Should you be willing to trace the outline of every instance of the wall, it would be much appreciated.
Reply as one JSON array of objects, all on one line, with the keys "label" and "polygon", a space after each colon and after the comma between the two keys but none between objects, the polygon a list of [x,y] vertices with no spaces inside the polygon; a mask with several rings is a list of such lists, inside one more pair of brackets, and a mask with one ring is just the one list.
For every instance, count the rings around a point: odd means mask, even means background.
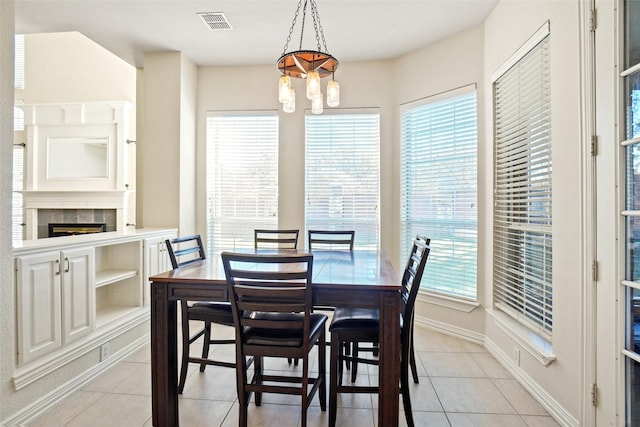
[{"label": "wall", "polygon": [[[305,110],[310,109],[310,103],[304,96],[303,81],[294,80],[293,84],[297,95],[295,113],[283,113],[277,95],[279,72],[274,66],[221,67],[200,67],[198,76],[197,141],[198,147],[197,182],[202,184],[206,182],[205,148],[206,138],[206,111],[270,110],[279,112],[279,227],[292,228],[304,229],[304,120]],[[386,218],[394,213],[392,177],[394,173],[394,162],[392,147],[394,143],[394,110],[392,106],[391,63],[382,61],[376,62],[342,63],[334,76],[341,86],[341,103],[338,109],[378,108],[380,113],[381,155],[381,217]],[[390,249],[390,254],[393,260],[397,258],[395,241],[397,237],[391,224],[383,223],[381,235],[381,246]],[[199,186],[197,199],[198,229],[201,234],[206,235],[206,196],[204,186]],[[332,109],[325,107],[325,114],[330,114]],[[324,92],[326,78],[322,83]]]},{"label": "wall", "polygon": [[11,216],[12,168],[12,145],[5,142],[13,140],[13,133],[14,59],[14,0],[2,0],[0,4],[0,58],[0,142],[0,177],[0,234],[0,272],[0,333],[0,361],[0,420],[4,419],[19,408],[19,403],[12,396],[11,378],[13,374],[15,358],[15,325],[13,276],[11,239],[6,236],[11,236]]},{"label": "wall", "polygon": [[[400,230],[399,213],[400,200],[397,189],[400,188],[399,175],[400,144],[399,115],[398,107],[403,104],[472,84],[477,85],[478,119],[478,191],[479,213],[489,194],[491,198],[491,170],[479,166],[484,163],[484,159],[491,156],[490,148],[485,141],[483,118],[484,91],[483,80],[483,49],[484,31],[481,25],[399,58],[393,62],[394,78],[394,121],[395,127],[393,148],[394,168],[392,184],[393,204],[394,208],[389,214],[389,226],[396,230]],[[455,305],[433,296],[420,295],[416,303],[416,321],[437,328],[441,325],[455,325],[459,333],[469,338],[479,340],[484,330],[484,314],[482,310],[467,304]],[[478,301],[483,301],[486,287],[482,279],[486,266],[485,252],[481,250],[488,236],[482,232],[488,217],[479,214],[478,223]],[[398,253],[399,237],[394,236],[392,243]]]},{"label": "wall", "polygon": [[[486,346],[500,359],[514,370],[534,393],[543,391],[549,405],[557,409],[555,415],[568,425],[577,425],[583,396],[578,392],[581,379],[583,356],[581,352],[583,335],[581,302],[584,285],[581,273],[581,227],[579,207],[582,206],[580,178],[581,173],[580,108],[580,88],[578,10],[578,2],[568,1],[544,2],[543,1],[501,1],[485,22],[484,49],[485,93],[491,94],[490,76],[549,19],[550,27],[552,140],[553,226],[553,332],[552,353],[557,359],[546,367],[533,357],[517,340],[518,336],[507,334],[509,322],[502,322],[498,312],[491,311],[491,233],[490,220],[486,225],[487,238],[482,249],[487,255],[483,281],[487,286],[484,302],[488,310],[485,325]],[[492,144],[491,99],[488,95],[485,99],[486,123],[486,142]],[[481,205],[483,217],[490,219],[492,206],[490,192],[486,191]],[[492,167],[491,157],[487,156],[480,168],[490,171]],[[518,367],[513,358],[514,349],[520,349],[521,359]]]}]

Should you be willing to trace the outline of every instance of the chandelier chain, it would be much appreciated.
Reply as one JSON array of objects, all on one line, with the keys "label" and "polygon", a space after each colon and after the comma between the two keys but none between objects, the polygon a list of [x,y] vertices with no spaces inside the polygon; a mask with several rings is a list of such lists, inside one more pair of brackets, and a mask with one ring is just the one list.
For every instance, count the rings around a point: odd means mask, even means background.
[{"label": "chandelier chain", "polygon": [[287,52],[289,42],[290,42],[291,38],[299,12],[301,6],[302,0],[300,0],[298,3],[294,16],[285,44],[283,51],[282,56]]},{"label": "chandelier chain", "polygon": [[317,9],[317,4],[312,0],[311,3],[312,15],[313,19],[318,51],[322,51],[321,47],[320,38],[321,35],[322,39],[322,45],[324,48],[324,52],[328,54],[326,43],[322,26],[320,21],[320,17],[319,13]]},{"label": "chandelier chain", "polygon": [[[299,50],[303,50],[302,49],[304,30],[306,20],[307,0],[305,0],[303,8],[303,14],[301,28],[300,39]],[[313,0],[312,0],[312,4],[313,4]]]}]

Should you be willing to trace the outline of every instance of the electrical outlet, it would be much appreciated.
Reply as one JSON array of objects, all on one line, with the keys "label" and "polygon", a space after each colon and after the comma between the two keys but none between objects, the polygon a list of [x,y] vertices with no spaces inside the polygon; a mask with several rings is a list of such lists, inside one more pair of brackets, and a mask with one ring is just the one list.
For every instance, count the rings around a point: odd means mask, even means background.
[{"label": "electrical outlet", "polygon": [[520,366],[520,349],[516,348],[514,348],[514,360],[517,365]]},{"label": "electrical outlet", "polygon": [[109,343],[104,343],[100,348],[100,361],[104,361],[105,360],[109,357],[110,351],[110,347]]}]

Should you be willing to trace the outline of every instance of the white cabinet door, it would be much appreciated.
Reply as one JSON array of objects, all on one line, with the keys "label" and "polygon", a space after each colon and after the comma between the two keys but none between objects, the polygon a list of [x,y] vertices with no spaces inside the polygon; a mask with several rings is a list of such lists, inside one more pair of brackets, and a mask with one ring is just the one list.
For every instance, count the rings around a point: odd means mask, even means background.
[{"label": "white cabinet door", "polygon": [[56,251],[47,253],[20,257],[16,259],[17,276],[16,277],[18,345],[18,363],[22,364],[61,347],[62,343],[62,325],[61,300],[62,296],[61,281],[62,267],[60,261],[60,252]]},{"label": "white cabinet door", "polygon": [[63,303],[62,310],[63,316],[63,343],[67,344],[91,332],[94,328],[95,314],[95,297],[94,284],[95,276],[94,247],[63,251],[61,260],[63,267],[62,291]]},{"label": "white cabinet door", "polygon": [[145,305],[148,305],[150,298],[150,284],[149,277],[172,269],[172,267],[165,243],[166,239],[176,238],[175,234],[166,236],[148,238],[144,240],[145,252],[144,266],[145,276],[144,284],[145,282],[144,297]]}]

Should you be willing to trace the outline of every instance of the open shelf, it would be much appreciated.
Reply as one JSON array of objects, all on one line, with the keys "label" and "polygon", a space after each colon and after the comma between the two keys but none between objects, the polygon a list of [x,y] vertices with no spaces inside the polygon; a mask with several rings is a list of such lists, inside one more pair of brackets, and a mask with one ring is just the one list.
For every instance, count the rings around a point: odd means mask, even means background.
[{"label": "open shelf", "polygon": [[108,305],[100,308],[96,310],[96,327],[99,328],[104,325],[110,324],[120,318],[141,309],[139,307],[118,305]]},{"label": "open shelf", "polygon": [[96,272],[95,279],[95,287],[97,288],[115,283],[119,281],[134,277],[138,275],[138,270],[121,270],[112,269]]}]

